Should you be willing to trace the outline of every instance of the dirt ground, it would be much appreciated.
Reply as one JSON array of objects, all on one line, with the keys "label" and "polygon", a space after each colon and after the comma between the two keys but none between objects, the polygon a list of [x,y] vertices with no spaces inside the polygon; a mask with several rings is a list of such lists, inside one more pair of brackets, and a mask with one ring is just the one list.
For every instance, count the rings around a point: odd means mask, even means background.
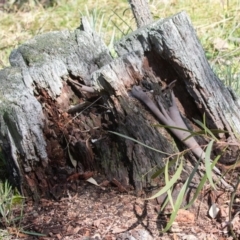
[{"label": "dirt ground", "polygon": [[[32,236],[25,233],[13,234],[16,229],[11,228],[7,230],[15,236],[11,239],[68,240],[78,239],[83,240],[158,240],[162,239],[171,240],[195,240],[199,239],[212,240],[233,239],[230,233],[230,225],[237,239],[240,239],[239,200],[239,189],[234,198],[234,206],[229,210],[231,195],[222,188],[215,191],[210,191],[207,185],[201,195],[189,209],[180,209],[171,229],[167,233],[163,232],[170,218],[172,208],[166,207],[162,213],[160,209],[164,199],[147,200],[144,192],[136,192],[132,189],[126,189],[116,180],[109,181],[103,176],[92,171],[81,174],[68,171],[67,158],[62,146],[61,139],[65,136],[69,136],[68,142],[74,139],[73,144],[87,142],[93,133],[84,130],[88,122],[95,122],[89,129],[93,129],[97,139],[102,136],[101,127],[105,121],[98,112],[103,112],[99,107],[92,108],[90,113],[86,112],[76,119],[75,116],[69,124],[69,116],[63,112],[59,113],[58,106],[47,97],[42,97],[42,102],[44,102],[46,119],[50,119],[48,128],[45,132],[48,149],[48,155],[51,160],[51,165],[55,171],[49,171],[47,176],[44,169],[36,170],[37,179],[46,179],[35,186],[41,188],[43,194],[50,191],[51,196],[40,198],[39,202],[27,201],[24,207],[24,217],[20,225],[26,232],[44,234],[44,236]],[[87,165],[93,162],[93,153],[91,152],[80,158],[85,159],[86,169],[92,169]],[[90,176],[99,184],[98,186],[86,181]],[[231,178],[238,179],[238,172]],[[92,147],[84,147],[86,153]],[[68,122],[68,128],[60,126],[64,126]],[[108,130],[112,125],[108,122]],[[232,216],[229,221],[229,211]],[[229,177],[227,182],[232,182]],[[78,157],[79,152],[75,152]],[[36,179],[35,174],[32,179]],[[43,96],[47,94],[43,92]]]},{"label": "dirt ground", "polygon": [[[79,180],[67,183],[65,187],[60,185],[57,187],[67,189],[61,197],[57,200],[45,199],[41,199],[39,204],[34,205],[32,201],[27,202],[24,211],[24,219],[22,225],[25,231],[41,233],[47,235],[43,237],[39,237],[22,234],[12,239],[35,239],[46,240],[50,239],[63,240],[70,240],[74,239],[87,240],[148,240],[173,239],[194,240],[200,239],[209,240],[234,239],[229,232],[229,228],[225,227],[228,221],[228,216],[230,195],[223,191],[219,191],[211,192],[206,190],[201,195],[201,199],[196,201],[193,207],[187,210],[181,209],[178,214],[170,231],[166,233],[161,232],[169,219],[170,215],[170,208],[165,209],[165,213],[160,213],[160,205],[158,201],[154,200],[145,200],[143,196],[136,197],[136,193],[132,191],[125,191],[118,186],[109,182],[102,176],[96,174],[92,177],[102,186],[97,186],[84,180]],[[238,214],[239,211],[238,194],[235,199],[235,205],[233,214],[232,227],[237,239],[240,239],[240,222]],[[215,202],[220,210],[215,220],[209,216],[209,207]]]}]

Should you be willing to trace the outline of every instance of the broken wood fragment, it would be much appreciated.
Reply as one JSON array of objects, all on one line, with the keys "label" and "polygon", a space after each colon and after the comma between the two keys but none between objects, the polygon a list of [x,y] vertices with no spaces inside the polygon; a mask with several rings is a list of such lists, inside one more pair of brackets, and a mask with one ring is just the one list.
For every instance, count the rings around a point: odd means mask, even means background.
[{"label": "broken wood fragment", "polygon": [[[51,32],[40,35],[20,46],[11,53],[10,59],[11,67],[0,71],[0,93],[2,97],[0,104],[0,142],[12,180],[26,196],[32,196],[37,199],[41,196],[50,197],[53,189],[61,189],[69,175],[73,173],[67,150],[70,143],[79,157],[77,142],[84,143],[89,139],[88,146],[85,147],[86,152],[91,149],[88,160],[82,156],[79,160],[86,169],[95,170],[106,175],[109,180],[115,179],[125,187],[131,185],[139,192],[151,186],[155,186],[163,182],[163,176],[153,180],[151,176],[159,168],[164,167],[166,160],[184,150],[184,146],[164,128],[156,128],[159,119],[164,119],[163,123],[169,125],[174,122],[183,127],[183,122],[179,122],[179,111],[193,129],[197,128],[192,120],[193,118],[201,120],[204,112],[207,116],[206,121],[209,128],[220,129],[229,131],[218,136],[223,141],[237,142],[237,135],[240,131],[239,104],[229,91],[215,75],[209,65],[189,19],[187,14],[183,12],[168,18],[154,22],[126,36],[116,44],[115,49],[119,56],[115,60],[111,56],[107,48],[99,36],[84,25],[74,31]],[[167,86],[177,79],[178,80],[172,94],[173,103],[168,112],[164,112],[164,108],[160,109],[144,96],[155,115],[149,114],[148,109],[131,95],[132,86],[137,86],[146,78],[146,71],[154,76],[153,84]],[[81,103],[89,100],[91,104],[80,113],[69,112],[70,106]],[[194,167],[188,163],[193,159],[189,154],[188,161],[184,161],[184,171],[181,177],[183,182]],[[132,138],[160,151],[154,151],[128,139],[109,134],[109,130]],[[95,104],[96,99],[87,98],[83,89],[87,89],[99,95],[98,104]],[[189,144],[193,151],[203,151],[197,146],[207,144],[204,139],[198,138],[196,148]],[[237,157],[238,148],[229,147]],[[81,85],[79,89],[74,88],[73,81]],[[194,180],[196,185],[200,182],[197,175]],[[175,170],[172,166],[169,170],[171,176]],[[180,140],[184,139],[181,132]]]}]

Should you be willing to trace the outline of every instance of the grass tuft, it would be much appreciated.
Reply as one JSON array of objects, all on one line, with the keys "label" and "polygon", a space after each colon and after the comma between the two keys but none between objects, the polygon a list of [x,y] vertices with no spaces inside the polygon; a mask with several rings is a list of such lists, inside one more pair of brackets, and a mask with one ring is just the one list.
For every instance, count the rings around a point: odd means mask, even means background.
[{"label": "grass tuft", "polygon": [[[11,5],[0,11],[0,69],[9,65],[8,58],[12,50],[34,36],[46,32],[56,30],[69,29],[74,30],[80,25],[80,17],[84,15],[88,17],[92,26],[103,38],[112,52],[113,38],[115,41],[137,28],[127,1],[108,1],[104,0],[92,1],[87,2],[83,0],[64,0],[54,1],[53,6],[45,7],[38,3],[29,0],[28,4],[23,4],[19,10],[15,7]],[[150,0],[149,5],[154,19],[165,18],[182,11],[186,11],[188,14],[203,46],[209,61],[216,74],[223,80],[226,85],[230,86],[240,95],[239,81],[240,75],[239,57],[240,53],[240,0],[234,0],[229,1],[223,0],[172,0],[168,1],[164,0]]]}]

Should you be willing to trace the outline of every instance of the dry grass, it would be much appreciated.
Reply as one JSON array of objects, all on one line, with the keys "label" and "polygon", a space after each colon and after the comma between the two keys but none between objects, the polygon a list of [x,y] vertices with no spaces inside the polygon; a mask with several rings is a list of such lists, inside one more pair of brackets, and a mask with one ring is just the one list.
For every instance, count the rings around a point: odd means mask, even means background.
[{"label": "dry grass", "polygon": [[[12,49],[36,35],[48,31],[66,29],[74,29],[78,27],[81,15],[87,15],[96,31],[100,32],[108,45],[115,31],[114,39],[118,39],[125,35],[136,28],[134,20],[129,7],[127,1],[111,1],[101,0],[97,1],[71,0],[58,0],[56,6],[47,8],[32,3],[26,6],[29,11],[5,12],[0,12],[0,67],[9,66],[8,57]],[[238,86],[239,75],[240,37],[240,0],[173,0],[153,0],[149,2],[151,11],[155,19],[168,17],[180,11],[185,10],[189,15],[206,52],[206,54],[212,65],[221,78],[227,79],[227,83],[234,87]]]},{"label": "dry grass", "polygon": [[[118,19],[114,13],[114,10],[121,15],[124,10],[128,8],[127,3],[123,2],[122,4],[111,2],[111,5],[105,1],[99,2],[89,1],[86,6],[86,1],[80,0],[75,1],[61,0],[56,6],[45,9],[40,5],[36,5],[29,10],[31,11],[19,11],[12,13],[0,12],[0,63],[0,67],[9,66],[8,57],[12,49],[29,39],[38,34],[54,30],[69,29],[74,29],[78,27],[80,23],[80,15],[88,15],[92,20],[93,25],[100,21],[100,20],[103,15],[104,22],[101,29],[95,29],[98,31],[100,30],[103,35],[103,32],[108,42],[114,27],[114,23],[118,24]],[[126,16],[126,20],[129,18],[130,12],[129,10]]]}]

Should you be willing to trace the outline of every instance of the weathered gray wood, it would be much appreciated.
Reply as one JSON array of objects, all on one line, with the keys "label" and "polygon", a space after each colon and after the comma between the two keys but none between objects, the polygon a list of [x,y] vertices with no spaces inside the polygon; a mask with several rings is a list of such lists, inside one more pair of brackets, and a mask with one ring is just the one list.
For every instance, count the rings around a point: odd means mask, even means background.
[{"label": "weathered gray wood", "polygon": [[[60,111],[65,111],[64,107],[69,104],[69,100],[62,96],[67,77],[71,76],[72,78],[81,79],[84,84],[91,85],[90,74],[95,70],[107,63],[111,60],[108,50],[102,40],[95,33],[76,30],[72,32],[66,31],[47,33],[36,37],[30,40],[11,53],[10,58],[11,67],[0,71],[0,82],[1,80],[0,92],[1,96],[0,109],[1,120],[0,118],[1,132],[0,139],[2,148],[9,167],[9,172],[12,173],[12,179],[19,188],[24,184],[25,191],[35,194],[31,188],[37,188],[39,185],[31,174],[37,169],[39,165],[46,167],[49,163],[49,157],[47,153],[48,143],[43,135],[43,131],[49,121],[43,112],[42,107],[36,97],[42,96],[42,90],[46,91],[47,96],[60,105]],[[44,168],[40,171],[44,176]]]},{"label": "weathered gray wood", "polygon": [[43,161],[47,161],[46,144],[43,135],[43,131],[44,117],[42,112],[42,108],[40,104],[33,95],[32,89],[28,88],[25,84],[30,78],[29,74],[24,70],[17,67],[11,67],[0,71],[0,94],[1,98],[0,107],[1,118],[0,120],[1,130],[0,135],[1,143],[1,147],[4,152],[9,168],[9,172],[13,173],[12,175],[14,183],[20,188],[21,184],[22,174],[20,174],[21,168],[26,172],[32,171],[32,165],[36,162]]},{"label": "weathered gray wood", "polygon": [[129,3],[131,7],[131,9],[133,13],[135,20],[137,24],[138,29],[139,28],[151,23],[153,20],[149,7],[148,2],[145,0],[129,0]]},{"label": "weathered gray wood", "polygon": [[[188,100],[192,101],[201,114],[206,113],[208,123],[210,128],[224,129],[228,131],[232,141],[237,137],[233,133],[240,131],[239,105],[229,90],[216,76],[213,72],[205,56],[204,50],[199,42],[194,30],[188,17],[185,12],[182,12],[170,18],[157,21],[152,24],[138,30],[122,39],[116,45],[116,51],[120,56],[132,51],[139,51],[142,55],[147,54],[156,59],[163,59],[172,67],[178,81],[175,89],[177,97],[179,97],[184,109],[189,108],[188,102],[181,101],[182,95],[188,95],[192,96]],[[157,60],[154,67],[157,68]]]},{"label": "weathered gray wood", "polygon": [[[64,178],[62,183],[65,187],[67,176],[74,171],[68,171],[71,164],[69,153],[77,160],[79,169],[103,171],[111,181],[114,177],[124,185],[132,185],[138,190],[161,183],[163,178],[152,181],[151,176],[156,168],[163,167],[167,158],[176,154],[184,146],[172,137],[166,129],[154,127],[158,122],[145,106],[131,96],[130,91],[133,85],[137,85],[146,77],[145,72],[154,74],[154,83],[166,84],[177,78],[178,82],[174,90],[178,100],[178,106],[185,117],[191,120],[193,116],[201,119],[203,111],[207,113],[208,124],[212,127],[230,130],[230,136],[234,139],[234,134],[239,132],[239,117],[237,113],[238,106],[228,91],[212,72],[188,18],[184,12],[170,18],[153,23],[131,34],[122,40],[115,46],[120,57],[113,60],[109,54],[107,48],[100,38],[89,28],[84,19],[79,29],[72,31],[52,32],[37,36],[13,51],[10,57],[11,68],[0,71],[0,79],[1,83],[0,122],[1,129],[0,142],[10,169],[14,167],[13,178],[28,196],[32,194],[36,200],[40,194],[52,195],[57,198],[54,190],[65,189],[60,184],[60,178]],[[93,107],[73,116],[67,113],[73,102],[82,103],[89,97],[83,93],[74,85],[74,81],[91,86],[102,99],[98,109]],[[124,138],[111,134],[106,130],[111,130],[136,139],[165,153],[155,152]],[[182,179],[187,177],[192,168],[186,160]],[[232,117],[231,121],[223,118],[227,113]],[[96,140],[91,145],[90,140]],[[103,111],[98,112],[101,106]],[[217,94],[216,89],[220,89]]]},{"label": "weathered gray wood", "polygon": [[[96,91],[104,93],[102,97],[111,109],[115,119],[115,131],[137,139],[150,146],[172,155],[177,151],[170,136],[165,129],[156,129],[151,125],[158,122],[147,111],[137,110],[141,105],[133,97],[129,96],[127,92],[136,81],[142,76],[143,58],[133,53],[115,60],[108,64],[110,57],[107,53],[107,49],[95,42],[100,40],[93,38],[94,34],[90,31],[84,32],[77,30],[73,32],[57,32],[49,33],[36,37],[12,52],[10,59],[11,65],[18,69],[18,75],[12,77],[18,80],[17,88],[11,87],[12,79],[10,74],[6,73],[2,75],[2,82],[6,81],[4,87],[9,89],[12,95],[22,95],[24,91],[18,91],[21,86],[29,95],[28,103],[32,108],[28,108],[28,112],[19,110],[16,114],[25,116],[20,123],[17,118],[12,120],[13,124],[20,125],[17,132],[21,137],[17,138],[13,135],[6,139],[10,127],[3,117],[1,139],[5,139],[6,143],[2,146],[10,166],[13,158],[17,166],[16,182],[22,179],[24,186],[28,186],[28,190],[36,200],[43,191],[47,192],[47,186],[52,184],[47,183],[45,179],[50,166],[62,168],[66,163],[63,147],[59,142],[61,135],[57,135],[57,129],[50,126],[45,104],[41,103],[44,110],[43,112],[38,101],[34,98],[42,95],[44,90],[49,98],[56,101],[56,105],[61,111],[66,110],[64,105],[69,105],[69,98],[73,98],[68,93],[64,98],[65,81],[69,76],[83,80],[85,84],[93,86]],[[139,190],[151,184],[151,176],[156,167],[163,167],[166,154],[157,153],[122,138],[107,134],[103,140],[97,141],[94,145],[97,150],[95,165],[99,165],[103,172],[111,179],[115,178],[125,185],[132,184]],[[26,102],[18,98],[18,105],[20,109],[26,107]],[[77,158],[83,154],[75,149],[72,154]],[[46,133],[51,133],[53,140],[46,139]],[[31,149],[23,148],[30,141]],[[9,106],[15,107],[15,102],[10,101]],[[38,112],[33,108],[37,103],[39,107]],[[38,142],[31,134],[35,132]],[[6,96],[6,102],[12,99]],[[93,48],[100,46],[100,50]],[[45,132],[45,139],[41,132]],[[45,167],[40,169],[39,164]],[[100,70],[94,71],[100,66]],[[3,114],[9,114],[8,110]],[[29,116],[33,112],[37,114]],[[68,122],[72,122],[70,116]],[[25,128],[24,134],[21,128]],[[10,137],[15,141],[9,141]],[[18,155],[22,148],[22,154]],[[32,125],[27,123],[33,121]],[[55,130],[50,132],[49,128]],[[91,79],[91,70],[93,74]],[[5,102],[2,107],[6,106]]]},{"label": "weathered gray wood", "polygon": [[[154,127],[158,122],[144,107],[131,96],[128,92],[138,79],[142,78],[144,74],[143,57],[134,53],[130,53],[113,61],[99,70],[93,73],[92,77],[94,88],[101,92],[103,85],[105,91],[111,94],[108,103],[112,110],[117,121],[117,127],[114,131],[135,139],[153,148],[166,153],[166,154],[153,151],[126,139],[112,135],[109,136],[112,141],[95,143],[101,153],[105,162],[103,164],[105,172],[110,179],[117,177],[124,185],[133,184],[137,191],[147,187],[151,187],[153,183],[151,179],[152,174],[159,168],[164,166],[167,157],[179,151],[176,147],[171,136],[165,129]],[[115,146],[121,147],[119,158],[119,153]],[[190,169],[187,165],[185,169]],[[155,184],[160,183],[156,180]]]}]

